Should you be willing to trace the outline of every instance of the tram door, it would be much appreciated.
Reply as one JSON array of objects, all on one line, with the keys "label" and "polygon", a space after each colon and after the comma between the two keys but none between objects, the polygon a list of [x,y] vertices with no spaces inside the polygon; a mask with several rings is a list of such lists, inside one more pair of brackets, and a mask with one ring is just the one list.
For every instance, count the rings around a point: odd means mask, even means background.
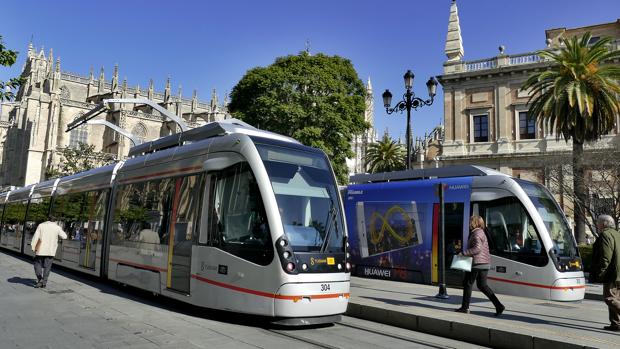
[{"label": "tram door", "polygon": [[174,181],[174,188],[172,202],[172,207],[169,231],[168,266],[168,272],[167,287],[171,289],[189,294],[190,290],[192,245],[194,238],[200,210],[200,201],[203,175],[192,175],[186,177],[176,178]]},{"label": "tram door", "polygon": [[[445,203],[445,227],[444,231],[445,235],[445,249],[444,249],[446,285],[462,285],[462,272],[457,270],[451,270],[450,267],[453,256],[463,247],[464,219],[464,203],[460,202]],[[438,282],[439,274],[438,252],[439,236],[439,211],[440,209],[439,204],[435,204],[433,208],[433,256],[432,282]]]},{"label": "tram door", "polygon": [[446,284],[449,285],[462,285],[462,272],[457,270],[450,269],[453,256],[462,249],[463,245],[464,219],[464,203],[445,203],[445,248]]}]

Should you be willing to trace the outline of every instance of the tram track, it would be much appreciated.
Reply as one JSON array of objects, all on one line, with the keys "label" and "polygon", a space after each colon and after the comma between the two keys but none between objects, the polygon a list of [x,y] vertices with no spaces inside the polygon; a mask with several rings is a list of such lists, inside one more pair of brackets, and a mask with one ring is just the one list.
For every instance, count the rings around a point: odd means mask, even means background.
[{"label": "tram track", "polygon": [[[352,318],[343,317],[343,320],[328,327],[323,327],[300,329],[264,329],[275,335],[311,345],[313,347],[322,348],[362,347],[371,345],[374,343],[385,343],[386,347],[413,347],[438,348],[446,348],[451,349],[462,348],[464,343],[458,345],[453,341],[451,346],[449,340],[441,338],[434,342],[432,338],[414,338],[418,335],[429,337],[414,331],[404,330],[380,324]],[[402,333],[394,333],[397,331]]]},{"label": "tram track", "polygon": [[311,339],[306,338],[302,336],[292,335],[292,331],[280,330],[270,329],[266,329],[266,331],[276,334],[280,336],[295,340],[309,344],[310,344],[319,348],[334,349],[338,349],[339,347],[334,346],[316,341]]},{"label": "tram track", "polygon": [[334,325],[339,326],[346,327],[363,331],[368,332],[387,337],[408,342],[419,344],[434,348],[443,349],[458,349],[458,347],[450,346],[446,346],[445,344],[441,344],[441,345],[427,341],[416,339],[406,336],[383,332],[364,326],[350,324],[341,322]]}]

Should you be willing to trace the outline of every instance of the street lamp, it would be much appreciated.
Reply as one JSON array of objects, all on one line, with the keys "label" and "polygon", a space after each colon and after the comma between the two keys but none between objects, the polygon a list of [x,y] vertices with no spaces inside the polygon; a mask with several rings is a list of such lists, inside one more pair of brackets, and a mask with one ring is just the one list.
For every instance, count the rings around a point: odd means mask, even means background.
[{"label": "street lamp", "polygon": [[392,98],[392,94],[387,88],[382,95],[385,108],[388,115],[397,111],[402,112],[405,110],[407,111],[407,127],[406,131],[407,155],[406,169],[410,169],[411,163],[411,128],[410,123],[411,113],[411,109],[417,110],[418,107],[425,106],[430,106],[433,102],[436,94],[437,82],[434,77],[429,78],[426,84],[430,98],[426,100],[416,97],[412,90],[414,78],[414,73],[408,69],[403,78],[405,83],[406,91],[403,96],[403,100],[399,101],[393,108],[390,108]]}]

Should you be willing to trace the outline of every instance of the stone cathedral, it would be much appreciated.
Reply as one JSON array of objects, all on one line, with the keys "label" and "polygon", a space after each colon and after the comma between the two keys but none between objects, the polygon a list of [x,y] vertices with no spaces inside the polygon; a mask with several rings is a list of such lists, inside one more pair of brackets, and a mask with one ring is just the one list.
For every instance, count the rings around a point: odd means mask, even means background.
[{"label": "stone cathedral", "polygon": [[[185,120],[189,127],[201,126],[208,122],[221,120],[229,117],[226,107],[226,100],[221,105],[214,90],[209,103],[199,100],[194,90],[192,98],[184,98],[180,87],[175,95],[171,94],[170,78],[163,92],[155,91],[152,80],[147,88],[129,87],[126,80],[119,82],[118,66],[114,67],[111,80],[106,80],[103,67],[96,79],[92,70],[87,77],[61,70],[60,58],[54,60],[52,49],[46,57],[42,48],[38,54],[30,43],[22,75],[25,81],[16,95],[15,102],[3,103],[0,118],[0,187],[5,188],[12,186],[23,186],[45,180],[45,172],[57,166],[61,158],[55,150],[75,146],[80,142],[95,145],[95,151],[111,154],[117,159],[123,159],[132,145],[128,139],[101,125],[83,125],[67,133],[67,124],[88,111],[104,99],[115,98],[145,98],[154,101]],[[95,118],[104,119],[129,131],[141,142],[152,140],[176,131],[176,124],[165,121],[159,113],[148,106],[131,104],[116,104],[110,112],[101,114]]]},{"label": "stone cathedral", "polygon": [[[118,65],[114,67],[111,80],[106,80],[104,69],[100,70],[96,79],[92,67],[89,76],[83,76],[61,70],[60,57],[55,62],[51,48],[47,57],[42,48],[38,54],[31,42],[21,76],[26,80],[16,95],[15,102],[2,103],[0,117],[0,189],[6,190],[12,186],[24,186],[45,180],[47,172],[57,167],[62,159],[57,150],[69,147],[76,147],[80,142],[95,145],[95,151],[110,154],[117,160],[124,159],[132,145],[130,140],[102,125],[83,125],[69,132],[65,132],[69,123],[92,109],[104,99],[117,98],[145,98],[153,101],[185,120],[189,128],[201,126],[209,122],[230,118],[227,109],[227,98],[220,104],[215,89],[212,93],[210,102],[200,101],[195,90],[191,98],[183,98],[181,86],[173,96],[169,77],[163,92],[155,91],[152,79],[147,87],[143,89],[139,86],[129,87],[126,79],[119,83]],[[108,113],[101,114],[94,119],[104,119],[132,133],[140,142],[149,141],[176,132],[176,125],[166,119],[150,106],[133,104],[115,104]],[[350,173],[365,172],[364,156],[367,145],[375,141],[376,136],[373,127],[361,135],[354,137],[351,145],[356,157],[347,161]],[[374,125],[374,107],[371,82],[369,77],[367,85],[365,120]]]}]

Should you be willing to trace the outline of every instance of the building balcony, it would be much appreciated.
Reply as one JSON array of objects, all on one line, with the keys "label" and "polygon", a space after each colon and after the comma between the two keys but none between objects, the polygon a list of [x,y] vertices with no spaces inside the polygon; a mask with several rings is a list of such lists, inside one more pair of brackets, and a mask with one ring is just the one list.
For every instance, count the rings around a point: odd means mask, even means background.
[{"label": "building balcony", "polygon": [[[444,64],[444,74],[472,73],[482,71],[487,71],[504,67],[512,67],[523,66],[533,64],[544,63],[546,60],[540,57],[536,52],[530,52],[518,54],[506,55],[502,54],[498,56],[489,58],[469,61],[448,62]],[[616,40],[611,43],[610,50],[616,50],[620,49],[620,40]]]},{"label": "building balcony", "polygon": [[[572,152],[572,141],[565,142],[563,138],[556,140],[555,135],[548,135],[543,138],[519,140],[512,140],[502,139],[492,142],[485,142],[467,143],[461,140],[449,141],[443,141],[441,157],[445,160],[461,158],[492,158],[498,156],[524,156],[541,155],[546,153],[567,152]],[[604,135],[600,140],[590,143],[584,144],[584,150],[593,150],[620,149],[620,134]]]}]

